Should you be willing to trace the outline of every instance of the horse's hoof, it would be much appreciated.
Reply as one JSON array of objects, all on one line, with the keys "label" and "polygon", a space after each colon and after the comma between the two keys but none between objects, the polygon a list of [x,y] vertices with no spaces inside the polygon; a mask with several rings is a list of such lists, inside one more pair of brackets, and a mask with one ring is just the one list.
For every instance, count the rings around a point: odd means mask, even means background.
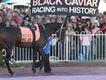
[{"label": "horse's hoof", "polygon": [[51,71],[45,71],[45,73],[51,73]]},{"label": "horse's hoof", "polygon": [[13,77],[17,75],[15,74],[12,75]]},{"label": "horse's hoof", "polygon": [[37,73],[33,73],[33,76],[37,76]]},{"label": "horse's hoof", "polygon": [[39,73],[43,68],[43,65],[41,65],[39,69]]},{"label": "horse's hoof", "polygon": [[33,72],[33,76],[36,76],[36,70],[32,70]]},{"label": "horse's hoof", "polygon": [[43,66],[39,68],[39,69],[35,72],[39,74],[43,68]]},{"label": "horse's hoof", "polygon": [[10,73],[10,76],[14,77],[16,74],[12,73]]},{"label": "horse's hoof", "polygon": [[48,76],[55,75],[51,72],[45,72],[45,75]]},{"label": "horse's hoof", "polygon": [[51,70],[44,70],[45,73],[51,73]]},{"label": "horse's hoof", "polygon": [[38,74],[39,74],[41,70],[38,69],[36,72]]},{"label": "horse's hoof", "polygon": [[33,67],[32,69],[32,72],[35,73],[36,73],[36,71]]}]

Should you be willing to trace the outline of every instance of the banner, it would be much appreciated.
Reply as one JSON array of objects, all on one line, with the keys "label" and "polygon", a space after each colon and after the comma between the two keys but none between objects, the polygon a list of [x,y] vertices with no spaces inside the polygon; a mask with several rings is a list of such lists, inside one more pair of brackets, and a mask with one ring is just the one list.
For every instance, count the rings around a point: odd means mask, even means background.
[{"label": "banner", "polygon": [[31,11],[32,15],[70,15],[75,16],[77,15],[82,16],[95,16],[98,12],[98,7],[100,0],[31,0]]}]

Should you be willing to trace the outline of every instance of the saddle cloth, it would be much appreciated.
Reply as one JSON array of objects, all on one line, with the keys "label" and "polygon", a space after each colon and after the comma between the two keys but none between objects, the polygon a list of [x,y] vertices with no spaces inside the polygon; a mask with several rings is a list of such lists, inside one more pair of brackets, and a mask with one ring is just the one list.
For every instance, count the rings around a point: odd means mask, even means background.
[{"label": "saddle cloth", "polygon": [[[33,40],[38,41],[40,38],[40,32],[38,24],[35,24],[36,30],[33,32],[35,33],[33,37],[33,34],[30,28],[24,27],[19,27],[21,31],[21,42],[33,42]],[[35,35],[35,39],[33,39],[34,37]]]}]

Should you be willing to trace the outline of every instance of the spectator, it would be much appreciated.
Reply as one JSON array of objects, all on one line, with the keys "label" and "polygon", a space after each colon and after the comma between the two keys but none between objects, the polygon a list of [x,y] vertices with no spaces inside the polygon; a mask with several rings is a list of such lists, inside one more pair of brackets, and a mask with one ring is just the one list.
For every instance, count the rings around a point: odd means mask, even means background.
[{"label": "spectator", "polygon": [[79,58],[79,56],[81,52],[81,45],[79,33],[80,34],[82,30],[82,22],[80,20],[77,24],[75,29],[74,29],[76,33],[75,37],[75,41],[76,51],[76,55],[77,61]]},{"label": "spectator", "polygon": [[63,19],[62,16],[57,16],[56,19],[57,19],[57,23],[63,23]]},{"label": "spectator", "polygon": [[48,15],[46,16],[45,17],[44,23],[50,23],[50,19]]},{"label": "spectator", "polygon": [[85,27],[85,34],[81,34],[80,36],[81,46],[82,49],[81,50],[80,59],[83,60],[88,60],[89,53],[91,42],[91,32],[87,29]]},{"label": "spectator", "polygon": [[92,42],[91,47],[91,52],[93,56],[92,56],[95,60],[96,57],[94,56],[97,56],[97,42],[98,36],[95,34],[98,34],[100,29],[99,27],[100,25],[98,20],[92,20],[91,32],[92,34],[92,39],[91,44]]},{"label": "spectator", "polygon": [[[72,59],[73,57],[74,44],[74,38],[73,37],[75,34],[72,23],[70,20],[67,20],[66,23],[67,28],[66,31],[65,36],[66,34],[66,55],[70,55],[69,58]],[[68,51],[69,49],[70,48],[70,51]],[[68,47],[69,45],[70,47]]]},{"label": "spectator", "polygon": [[92,34],[96,34],[100,29],[99,27],[100,25],[98,20],[94,20],[93,19],[92,24],[91,28],[92,26],[91,30]]},{"label": "spectator", "polygon": [[18,27],[17,23],[15,21],[11,20],[10,23],[10,27]]}]

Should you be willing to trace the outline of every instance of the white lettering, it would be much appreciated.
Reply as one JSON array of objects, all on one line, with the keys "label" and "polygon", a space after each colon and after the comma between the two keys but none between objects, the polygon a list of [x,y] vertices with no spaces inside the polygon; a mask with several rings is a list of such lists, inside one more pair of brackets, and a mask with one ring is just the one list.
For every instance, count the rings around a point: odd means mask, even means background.
[{"label": "white lettering", "polygon": [[47,5],[45,4],[49,5],[49,1],[48,0],[44,0],[43,5]]},{"label": "white lettering", "polygon": [[84,12],[85,14],[89,14],[90,12],[89,13],[89,8],[85,8]]},{"label": "white lettering", "polygon": [[97,7],[98,0],[93,0],[93,6]]},{"label": "white lettering", "polygon": [[72,6],[73,5],[78,5],[78,1],[77,0],[73,0]]},{"label": "white lettering", "polygon": [[93,7],[93,6],[97,7],[98,0],[65,0],[65,4],[67,5],[71,5],[84,6],[89,6]]},{"label": "white lettering", "polygon": [[61,0],[43,0],[45,1],[39,0],[33,0],[33,6],[42,5],[62,5],[63,4]]},{"label": "white lettering", "polygon": [[65,0],[65,4],[68,5],[72,5],[70,4],[72,3],[67,0]]},{"label": "white lettering", "polygon": [[43,12],[47,13],[48,12],[53,12],[51,13],[55,12],[55,7],[53,6],[49,7],[36,7],[32,8],[32,13],[43,13]]},{"label": "white lettering", "polygon": [[33,6],[36,6],[37,5],[37,1],[35,0],[33,0]]},{"label": "white lettering", "polygon": [[60,5],[58,4],[62,5],[62,4],[61,0],[56,0],[56,5]]},{"label": "white lettering", "polygon": [[69,13],[73,13],[82,14],[96,14],[96,9],[92,8],[79,7],[69,7]]},{"label": "white lettering", "polygon": [[55,0],[53,3],[52,0],[49,0],[51,5],[55,5]]},{"label": "white lettering", "polygon": [[39,0],[36,1],[38,2],[37,5],[42,5],[41,1]]},{"label": "white lettering", "polygon": [[86,4],[86,6],[92,6],[92,4],[91,0],[88,0]]},{"label": "white lettering", "polygon": [[69,8],[69,12],[74,13],[75,12],[75,8],[73,7],[74,8],[70,7]]},{"label": "white lettering", "polygon": [[81,13],[80,7],[79,7],[75,10],[77,10],[77,13]]},{"label": "white lettering", "polygon": [[84,4],[85,4],[86,0],[78,0],[78,2],[80,6]]},{"label": "white lettering", "polygon": [[68,12],[68,9],[66,8],[57,8],[57,12]]}]

